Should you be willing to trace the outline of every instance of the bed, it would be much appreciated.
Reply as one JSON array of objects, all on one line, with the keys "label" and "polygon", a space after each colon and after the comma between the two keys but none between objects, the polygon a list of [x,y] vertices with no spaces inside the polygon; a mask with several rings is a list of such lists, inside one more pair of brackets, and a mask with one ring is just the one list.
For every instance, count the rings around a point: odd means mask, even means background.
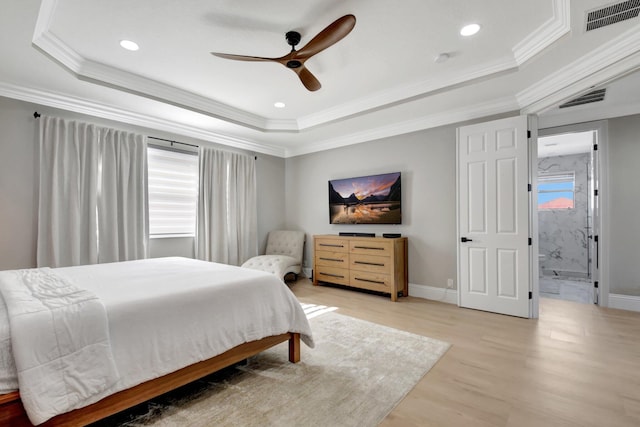
[{"label": "bed", "polygon": [[84,425],[130,407],[247,358],[281,342],[289,341],[289,360],[296,363],[300,357],[300,341],[313,348],[311,330],[303,309],[286,285],[275,276],[264,272],[185,258],[171,257],[117,263],[50,269],[0,271],[0,336],[0,425],[59,425]]}]

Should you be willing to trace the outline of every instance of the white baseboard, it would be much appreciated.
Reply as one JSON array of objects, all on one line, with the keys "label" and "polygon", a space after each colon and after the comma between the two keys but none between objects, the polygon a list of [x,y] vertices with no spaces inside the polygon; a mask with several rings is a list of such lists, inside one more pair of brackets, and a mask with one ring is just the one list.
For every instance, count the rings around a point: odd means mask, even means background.
[{"label": "white baseboard", "polygon": [[640,296],[632,296],[617,294],[609,294],[608,304],[609,308],[621,309],[640,312]]},{"label": "white baseboard", "polygon": [[435,287],[424,285],[413,284],[409,283],[409,296],[437,301],[458,305],[458,299],[457,290]]},{"label": "white baseboard", "polygon": [[[443,302],[456,305],[458,304],[458,294],[456,290],[409,283],[409,296]],[[609,307],[613,308],[640,312],[640,296],[632,296],[617,294],[609,294]],[[304,268],[303,271],[307,277],[311,277],[311,269]]]}]

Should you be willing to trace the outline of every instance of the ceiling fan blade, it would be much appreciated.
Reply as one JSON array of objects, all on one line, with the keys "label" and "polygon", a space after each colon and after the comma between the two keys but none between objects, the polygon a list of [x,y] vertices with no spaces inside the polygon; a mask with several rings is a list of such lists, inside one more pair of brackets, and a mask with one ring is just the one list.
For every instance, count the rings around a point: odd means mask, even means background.
[{"label": "ceiling fan blade", "polygon": [[213,55],[221,58],[234,60],[245,61],[278,61],[278,58],[271,58],[259,57],[240,55],[229,54],[213,52],[209,52]]},{"label": "ceiling fan blade", "polygon": [[299,77],[303,85],[310,91],[316,91],[321,88],[321,85],[317,78],[303,65],[297,68],[291,68]]},{"label": "ceiling fan blade", "polygon": [[354,15],[349,14],[338,19],[328,26],[314,37],[313,39],[302,48],[296,52],[295,56],[299,59],[307,59],[336,43],[349,34],[354,27],[356,22],[356,19]]}]

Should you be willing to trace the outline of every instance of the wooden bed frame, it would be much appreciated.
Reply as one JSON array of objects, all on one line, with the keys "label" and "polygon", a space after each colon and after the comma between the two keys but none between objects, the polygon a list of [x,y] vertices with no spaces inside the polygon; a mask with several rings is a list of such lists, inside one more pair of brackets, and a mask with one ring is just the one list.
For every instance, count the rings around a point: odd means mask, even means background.
[{"label": "wooden bed frame", "polygon": [[[191,365],[159,378],[151,380],[108,396],[93,404],[57,416],[40,425],[43,426],[83,426],[119,412],[175,389],[212,373],[241,361],[285,341],[289,342],[289,362],[298,363],[300,359],[300,333],[286,333],[243,344],[213,358]],[[0,425],[12,427],[32,426],[25,413],[18,391],[0,395]]]}]

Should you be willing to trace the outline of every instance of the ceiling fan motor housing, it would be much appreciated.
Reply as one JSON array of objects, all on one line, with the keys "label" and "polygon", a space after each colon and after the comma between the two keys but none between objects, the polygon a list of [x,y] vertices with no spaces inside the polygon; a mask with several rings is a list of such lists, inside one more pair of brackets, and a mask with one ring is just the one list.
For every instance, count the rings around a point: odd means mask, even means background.
[{"label": "ceiling fan motor housing", "polygon": [[[294,31],[288,31],[285,35],[288,44],[292,46],[291,52],[295,52],[295,46],[300,42],[301,38],[301,33]],[[286,62],[286,66],[291,69],[298,68],[302,66],[302,62],[298,60],[290,60]]]},{"label": "ceiling fan motor housing", "polygon": [[299,43],[301,39],[301,34],[298,32],[294,31],[290,31],[285,34],[285,38],[286,38],[288,44],[294,47]]}]

